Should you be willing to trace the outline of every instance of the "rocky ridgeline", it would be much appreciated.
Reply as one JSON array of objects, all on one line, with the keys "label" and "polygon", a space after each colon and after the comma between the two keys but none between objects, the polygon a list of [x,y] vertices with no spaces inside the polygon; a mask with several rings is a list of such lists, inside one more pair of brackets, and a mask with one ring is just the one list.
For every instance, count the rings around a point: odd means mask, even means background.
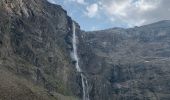
[{"label": "rocky ridgeline", "polygon": [[[1,0],[0,3],[0,100],[81,100],[83,96],[82,82],[81,77],[75,66],[76,62],[72,60],[70,54],[73,50],[72,42],[73,32],[73,25],[72,27],[73,20],[68,16],[66,11],[62,9],[60,5],[54,5],[49,3],[45,0]],[[77,23],[75,29],[77,37],[77,50],[79,58],[79,65],[88,82],[88,89],[90,100],[170,100],[170,67],[169,69],[170,63],[170,21],[165,20],[157,23],[129,29],[115,28],[106,30],[91,32],[87,32],[81,31],[79,26]]]},{"label": "rocky ridgeline", "polygon": [[88,87],[91,87],[90,98],[93,100],[166,100],[170,99],[170,93],[169,86],[170,76],[169,78],[170,72],[170,33],[170,21],[166,20],[152,24],[128,29],[116,28],[106,30],[90,32],[84,32],[79,36],[80,40],[79,50],[79,54],[82,60],[81,64],[82,68],[88,76],[89,82],[92,84]]}]

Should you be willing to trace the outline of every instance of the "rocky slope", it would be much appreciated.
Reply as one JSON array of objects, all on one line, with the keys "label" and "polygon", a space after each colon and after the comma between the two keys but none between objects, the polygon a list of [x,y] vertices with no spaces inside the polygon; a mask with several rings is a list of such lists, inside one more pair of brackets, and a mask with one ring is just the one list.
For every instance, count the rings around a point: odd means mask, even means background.
[{"label": "rocky slope", "polygon": [[82,92],[79,75],[76,71],[73,63],[70,56],[70,52],[72,48],[71,40],[72,34],[72,22],[71,18],[67,15],[66,11],[57,5],[53,5],[49,3],[45,0],[1,0],[0,3],[0,100],[63,100],[75,100],[82,96]]},{"label": "rocky slope", "polygon": [[[77,72],[74,65],[76,62],[71,59],[70,53],[73,49],[72,44],[72,24],[74,21],[68,16],[66,11],[62,9],[59,5],[54,5],[49,3],[45,0],[1,0],[0,3],[0,100],[81,100],[83,94],[80,73]],[[129,29],[116,28],[92,32],[87,32],[81,31],[78,24],[76,26],[76,31],[78,44],[78,51],[80,66],[82,69],[82,73],[87,77],[90,100],[170,100],[170,62],[170,21],[165,20],[157,23]]]},{"label": "rocky slope", "polygon": [[80,40],[79,45],[79,54],[82,60],[81,66],[83,66],[84,72],[88,75],[90,84],[90,94],[92,100],[170,100],[170,88],[169,90],[170,84],[170,45],[170,21],[166,20],[162,21],[152,24],[133,28],[129,29],[115,28],[106,30],[91,32],[84,32],[79,35]]}]

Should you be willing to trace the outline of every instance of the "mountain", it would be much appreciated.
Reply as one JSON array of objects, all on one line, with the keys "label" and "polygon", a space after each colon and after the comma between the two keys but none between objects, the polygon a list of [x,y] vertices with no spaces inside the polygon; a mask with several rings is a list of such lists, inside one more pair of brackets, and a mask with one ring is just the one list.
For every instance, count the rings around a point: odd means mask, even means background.
[{"label": "mountain", "polygon": [[1,0],[0,3],[0,100],[56,100],[57,97],[60,100],[76,100],[82,95],[82,91],[80,83],[80,77],[75,68],[70,56],[70,52],[72,48],[71,40],[72,34],[72,19],[68,16],[66,11],[61,8],[61,6],[48,3],[46,0]]},{"label": "mountain", "polygon": [[162,21],[148,25],[128,29],[116,28],[106,30],[90,32],[84,32],[79,35],[80,40],[79,47],[79,54],[82,60],[82,65],[81,65],[89,77],[89,81],[91,85],[90,91],[91,99],[94,100],[169,100],[170,98],[169,83],[170,79],[169,74],[170,76],[170,58],[170,21],[166,20]]},{"label": "mountain", "polygon": [[[88,93],[90,100],[170,100],[170,62],[170,21],[166,20],[144,26],[126,29],[120,28],[115,28],[104,30],[91,32],[87,32],[80,30],[80,26],[68,16],[66,11],[61,6],[48,3],[46,0],[1,0],[0,3],[0,100],[81,100],[84,95],[84,87],[87,93]],[[74,49],[72,41],[74,30],[77,36],[76,43],[79,58],[76,62],[71,56]],[[76,66],[77,62],[81,68],[81,71],[77,72]],[[73,23],[75,23],[76,27],[73,27]]]}]

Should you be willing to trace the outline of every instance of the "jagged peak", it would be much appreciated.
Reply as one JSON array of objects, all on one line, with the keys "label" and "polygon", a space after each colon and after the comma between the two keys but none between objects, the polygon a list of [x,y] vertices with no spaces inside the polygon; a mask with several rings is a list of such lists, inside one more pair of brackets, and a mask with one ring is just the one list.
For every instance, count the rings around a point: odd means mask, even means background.
[{"label": "jagged peak", "polygon": [[34,13],[35,15],[35,13],[42,14],[46,14],[50,12],[54,12],[52,13],[56,12],[60,13],[60,11],[63,13],[67,14],[67,12],[60,6],[55,4],[55,5],[50,3],[46,0],[2,0],[1,2],[0,0],[1,9],[0,7],[1,11],[3,11],[9,14],[10,15],[16,15],[29,17],[30,15]]}]

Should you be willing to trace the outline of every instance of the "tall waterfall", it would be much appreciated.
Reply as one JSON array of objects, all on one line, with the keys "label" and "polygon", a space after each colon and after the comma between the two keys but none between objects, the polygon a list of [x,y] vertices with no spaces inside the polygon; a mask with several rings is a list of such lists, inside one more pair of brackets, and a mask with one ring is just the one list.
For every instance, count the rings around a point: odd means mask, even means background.
[{"label": "tall waterfall", "polygon": [[79,60],[77,52],[77,48],[76,33],[76,27],[74,21],[72,26],[73,30],[72,28],[73,32],[73,39],[72,37],[73,50],[72,55],[75,61],[76,61],[75,65],[77,70],[77,72],[79,72],[81,76],[82,87],[83,91],[83,100],[91,100],[89,98],[88,83],[86,76],[83,74],[81,69],[79,65]]}]

